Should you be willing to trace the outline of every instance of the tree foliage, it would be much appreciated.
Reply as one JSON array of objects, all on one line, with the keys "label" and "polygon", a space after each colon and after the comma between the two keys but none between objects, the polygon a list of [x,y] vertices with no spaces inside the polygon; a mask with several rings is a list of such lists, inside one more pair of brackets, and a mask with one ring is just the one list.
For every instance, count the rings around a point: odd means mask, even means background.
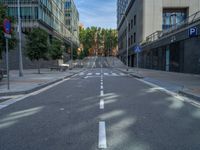
[{"label": "tree foliage", "polygon": [[86,56],[101,52],[102,53],[105,55],[109,55],[113,52],[111,51],[117,47],[117,31],[114,29],[108,29],[93,27],[89,28],[80,28],[80,41],[83,46],[83,54],[80,54]]},{"label": "tree foliage", "polygon": [[0,1],[0,60],[1,58],[2,53],[5,48],[5,41],[3,29],[3,22],[5,18],[6,20],[6,18],[10,20],[12,24],[12,30],[11,37],[13,38],[9,39],[9,49],[13,49],[17,42],[15,35],[14,30],[13,24],[15,23],[13,18],[8,16],[7,13],[7,9]]},{"label": "tree foliage", "polygon": [[51,59],[55,60],[62,59],[62,58],[64,51],[63,46],[62,48],[63,44],[60,40],[59,40],[55,38],[54,37],[50,46],[49,54]]},{"label": "tree foliage", "polygon": [[43,59],[47,59],[49,46],[48,41],[48,36],[47,32],[39,28],[36,28],[31,31],[31,32],[27,34],[26,53],[26,54],[29,58],[32,61],[36,60],[38,63],[38,73],[40,73],[40,60]]}]

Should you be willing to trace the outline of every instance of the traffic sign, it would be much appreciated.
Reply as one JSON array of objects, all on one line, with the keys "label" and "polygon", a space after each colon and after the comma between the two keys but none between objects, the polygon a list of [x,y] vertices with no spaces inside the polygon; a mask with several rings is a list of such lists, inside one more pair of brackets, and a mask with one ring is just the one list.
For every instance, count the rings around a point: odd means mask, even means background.
[{"label": "traffic sign", "polygon": [[193,27],[189,28],[189,32],[188,30],[189,34],[189,37],[197,37],[198,35],[198,28],[196,27]]},{"label": "traffic sign", "polygon": [[141,51],[141,46],[140,45],[136,45],[134,48],[134,52],[136,53],[140,53]]},{"label": "traffic sign", "polygon": [[8,19],[4,19],[3,25],[4,33],[9,34],[11,34],[11,23]]}]

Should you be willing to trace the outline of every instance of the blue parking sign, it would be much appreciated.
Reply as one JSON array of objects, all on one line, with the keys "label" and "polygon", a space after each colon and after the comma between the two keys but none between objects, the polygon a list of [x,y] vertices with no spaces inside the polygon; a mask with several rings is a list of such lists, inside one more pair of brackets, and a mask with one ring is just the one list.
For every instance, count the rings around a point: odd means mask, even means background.
[{"label": "blue parking sign", "polygon": [[189,37],[197,37],[198,35],[198,28],[196,27],[193,27],[189,28],[189,32],[188,30],[189,34]]}]

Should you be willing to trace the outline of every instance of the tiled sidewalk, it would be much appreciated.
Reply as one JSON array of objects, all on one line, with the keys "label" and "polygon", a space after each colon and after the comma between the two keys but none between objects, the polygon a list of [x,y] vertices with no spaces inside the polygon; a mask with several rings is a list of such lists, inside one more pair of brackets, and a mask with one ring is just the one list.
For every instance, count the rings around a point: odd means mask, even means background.
[{"label": "tiled sidewalk", "polygon": [[31,70],[24,70],[24,75],[23,77],[19,77],[18,75],[18,71],[14,70],[15,71],[10,71],[10,90],[7,89],[7,80],[5,77],[0,83],[0,96],[12,95],[17,94],[25,94],[38,89],[46,86],[56,82],[63,79],[64,78],[71,76],[83,70],[84,69],[78,69],[68,70],[64,72],[55,71],[51,71],[48,69],[43,69],[41,70],[41,74],[37,74],[37,70],[33,70],[33,69]]},{"label": "tiled sidewalk", "polygon": [[[179,73],[171,72],[159,71],[146,69],[142,69],[130,68],[129,69],[128,73],[131,74],[136,77],[141,78],[144,80],[157,85],[165,88],[171,91],[183,94],[184,95],[195,99],[200,100],[200,75],[190,74]],[[124,69],[120,68],[121,71],[126,72],[126,69]]]}]

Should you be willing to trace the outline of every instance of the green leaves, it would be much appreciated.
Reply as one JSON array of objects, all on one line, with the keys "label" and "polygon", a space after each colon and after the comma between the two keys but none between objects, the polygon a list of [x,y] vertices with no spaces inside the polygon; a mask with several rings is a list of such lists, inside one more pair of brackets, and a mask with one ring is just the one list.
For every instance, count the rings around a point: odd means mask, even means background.
[{"label": "green leaves", "polygon": [[50,46],[49,54],[51,58],[51,59],[56,60],[61,59],[63,55],[64,50],[62,46],[63,46],[63,43],[59,40],[55,38],[54,37]]},{"label": "green leaves", "polygon": [[30,58],[29,59],[33,61],[34,60],[47,59],[49,45],[48,40],[48,36],[47,32],[41,29],[37,28],[33,29],[29,34],[28,32],[27,38],[26,49],[27,47],[26,51],[26,55]]},{"label": "green leaves", "polygon": [[94,52],[96,49],[99,53],[102,52],[105,54],[103,55],[109,55],[110,52],[117,47],[117,31],[113,29],[108,29],[93,27],[89,28],[85,28],[87,29],[81,28],[80,29],[80,41],[83,46],[83,54],[79,53],[82,55],[87,56],[90,54],[94,54]]}]

